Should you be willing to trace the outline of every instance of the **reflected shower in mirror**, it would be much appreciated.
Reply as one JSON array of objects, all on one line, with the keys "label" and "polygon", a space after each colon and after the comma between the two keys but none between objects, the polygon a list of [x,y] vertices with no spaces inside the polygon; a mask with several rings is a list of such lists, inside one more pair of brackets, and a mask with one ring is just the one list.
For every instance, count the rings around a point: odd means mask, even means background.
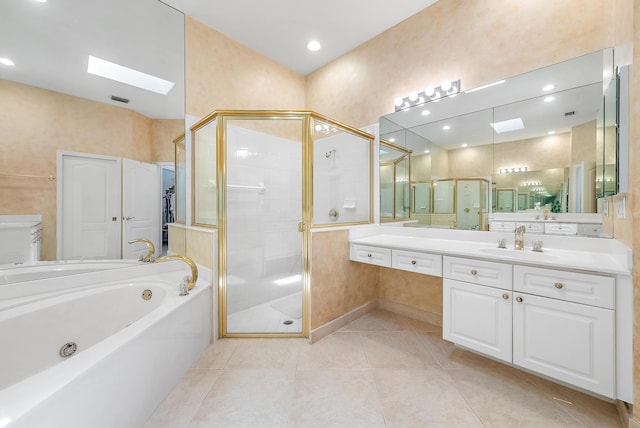
[{"label": "reflected shower in mirror", "polygon": [[[424,188],[429,185],[431,197],[429,212],[414,207],[411,218],[423,225],[488,230],[487,220],[468,222],[469,213],[482,217],[491,217],[491,213],[531,213],[533,217],[537,211],[570,215],[577,220],[581,214],[598,213],[597,199],[616,193],[616,127],[615,123],[617,78],[612,69],[612,48],[496,82],[491,86],[467,91],[456,96],[389,114],[380,119],[380,139],[395,139],[397,145],[410,149],[410,139],[420,139],[429,143],[429,162],[412,163],[411,180],[423,184],[419,187],[412,184],[412,201],[425,194]],[[442,212],[446,200],[444,190],[436,190],[435,183],[442,187],[447,180],[452,180],[450,198],[457,199],[459,187],[455,181],[464,179],[484,180],[486,200],[466,207],[453,203],[452,212]],[[446,221],[434,219],[445,214],[449,216]]]}]

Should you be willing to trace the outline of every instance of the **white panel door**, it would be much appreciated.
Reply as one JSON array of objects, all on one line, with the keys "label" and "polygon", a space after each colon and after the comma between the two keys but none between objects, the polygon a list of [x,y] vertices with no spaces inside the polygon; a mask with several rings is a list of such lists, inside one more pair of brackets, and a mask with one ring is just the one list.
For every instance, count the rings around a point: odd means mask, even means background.
[{"label": "white panel door", "polygon": [[160,254],[162,249],[160,238],[161,231],[160,220],[160,180],[157,165],[127,159],[123,159],[122,186],[123,195],[122,199],[123,203],[122,212],[123,242],[122,254],[125,259],[137,258],[141,255],[145,255],[147,251],[146,245],[141,243],[128,244],[132,239],[143,238],[152,241],[156,249],[156,254]]},{"label": "white panel door", "polygon": [[100,259],[119,259],[121,254],[121,224],[120,219],[121,207],[120,190],[121,186],[120,159],[111,157],[59,152],[58,157],[58,205],[58,259],[75,259],[79,258]]},{"label": "white panel door", "polygon": [[511,291],[467,283],[448,279],[443,279],[443,338],[467,348],[475,350],[504,361],[511,362],[512,356],[512,320]]},{"label": "white panel door", "polygon": [[513,312],[513,363],[517,365],[611,398],[615,398],[615,344],[614,311],[606,309],[519,293],[514,293]]}]

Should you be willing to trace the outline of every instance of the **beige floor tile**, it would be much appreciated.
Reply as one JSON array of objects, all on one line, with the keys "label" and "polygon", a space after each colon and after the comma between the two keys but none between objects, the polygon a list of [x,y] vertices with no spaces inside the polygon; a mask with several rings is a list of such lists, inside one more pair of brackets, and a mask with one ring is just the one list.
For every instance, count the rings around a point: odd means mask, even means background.
[{"label": "beige floor tile", "polygon": [[387,427],[411,428],[416,427],[483,427],[481,421],[464,399],[453,383],[446,371],[438,368],[430,368],[422,370],[402,370],[380,369],[373,371],[375,382],[380,399]]},{"label": "beige floor tile", "polygon": [[225,367],[227,369],[255,369],[259,368],[272,369],[277,369],[296,368],[299,352],[302,345],[308,342],[302,339],[236,339],[243,341],[242,346],[238,346],[234,351]]},{"label": "beige floor tile", "polygon": [[335,427],[354,428],[358,427],[367,428],[384,427],[385,425],[379,403],[377,399],[374,381],[370,370],[345,370],[320,369],[316,370],[300,370],[296,372],[295,389],[295,396],[287,428],[324,428]]},{"label": "beige floor tile", "polygon": [[239,343],[239,341],[234,339],[220,339],[213,344],[209,345],[193,367],[196,368],[223,369],[229,360]]},{"label": "beige floor tile", "polygon": [[192,368],[188,372],[177,386],[172,391],[169,395],[158,407],[154,413],[145,423],[144,428],[176,428],[187,427],[193,417],[204,400],[212,385],[222,372],[221,370],[213,370]]},{"label": "beige floor tile", "polygon": [[367,360],[361,342],[360,333],[356,332],[337,332],[328,336],[313,344],[302,344],[298,360],[298,369],[334,368],[339,369],[359,368],[363,369],[368,368]]},{"label": "beige floor tile", "polygon": [[441,335],[442,330],[441,326],[439,326],[422,321],[407,317],[400,316],[400,320],[403,330],[415,331],[428,332],[438,333]]},{"label": "beige floor tile", "polygon": [[369,365],[373,368],[423,368],[437,365],[437,362],[415,333],[410,331],[400,331],[396,332],[361,332],[362,341]]},{"label": "beige floor tile", "polygon": [[599,428],[602,427],[623,427],[615,404],[603,400],[565,386],[519,370],[518,375],[527,381],[535,385],[548,397],[554,400],[561,408],[574,417],[587,427]]},{"label": "beige floor tile", "polygon": [[480,367],[505,367],[501,363],[455,346],[453,343],[444,340],[439,333],[416,332],[421,341],[429,350],[442,368],[457,368]]},{"label": "beige floor tile", "polygon": [[357,324],[357,320],[355,320],[337,330],[337,332],[353,332],[360,331]]},{"label": "beige floor tile", "polygon": [[358,331],[401,331],[406,329],[406,323],[402,323],[407,318],[384,310],[375,310],[365,314],[361,317],[355,320]]},{"label": "beige floor tile", "polygon": [[544,427],[578,427],[583,425],[563,410],[539,388],[521,377],[518,370],[510,367],[502,368],[480,368],[451,370],[447,371],[462,394],[487,427],[535,426]]},{"label": "beige floor tile", "polygon": [[213,385],[209,393],[189,426],[191,428],[214,427],[266,427],[280,428],[285,427],[293,398],[293,389],[295,374],[295,370],[271,370],[267,369],[253,370],[232,370],[226,369]]}]

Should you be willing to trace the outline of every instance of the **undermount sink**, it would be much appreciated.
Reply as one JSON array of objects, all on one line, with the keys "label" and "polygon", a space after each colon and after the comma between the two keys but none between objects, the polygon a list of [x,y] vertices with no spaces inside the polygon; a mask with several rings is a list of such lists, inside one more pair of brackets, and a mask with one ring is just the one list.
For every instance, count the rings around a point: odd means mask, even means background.
[{"label": "undermount sink", "polygon": [[517,250],[509,248],[481,248],[479,251],[482,253],[499,256],[522,260],[538,261],[553,260],[558,260],[559,257],[547,253],[543,251],[541,252],[535,252],[531,250]]}]

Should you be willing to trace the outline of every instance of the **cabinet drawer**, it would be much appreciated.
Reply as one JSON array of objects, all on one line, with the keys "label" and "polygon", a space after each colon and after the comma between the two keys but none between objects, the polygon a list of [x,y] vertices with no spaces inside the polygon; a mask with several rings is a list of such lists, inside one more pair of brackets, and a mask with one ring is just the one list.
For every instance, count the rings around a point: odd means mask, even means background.
[{"label": "cabinet drawer", "polygon": [[588,274],[521,266],[515,265],[514,270],[514,289],[522,292],[605,308],[613,309],[615,302],[615,278]]},{"label": "cabinet drawer", "polygon": [[531,233],[543,233],[545,232],[543,223],[531,222],[533,223],[522,223],[518,222],[520,223],[516,223],[516,227],[523,226],[525,226],[526,232]]},{"label": "cabinet drawer", "polygon": [[478,260],[462,258],[443,256],[443,276],[446,278],[455,279],[471,283],[490,286],[505,289],[512,289],[512,265],[508,264]]},{"label": "cabinet drawer", "polygon": [[567,235],[577,235],[578,225],[574,223],[547,223],[544,225],[546,234]]},{"label": "cabinet drawer", "polygon": [[351,248],[351,254],[350,256],[351,260],[365,263],[387,267],[391,267],[391,250],[387,248],[368,246],[357,244],[353,244]]},{"label": "cabinet drawer", "polygon": [[490,231],[510,232],[514,232],[516,226],[515,222],[493,221],[490,224]]},{"label": "cabinet drawer", "polygon": [[599,236],[603,231],[603,224],[578,224],[577,234],[585,236]]},{"label": "cabinet drawer", "polygon": [[424,274],[435,276],[442,276],[442,256],[440,255],[410,251],[398,250],[393,249],[392,252],[392,267],[398,269]]}]

